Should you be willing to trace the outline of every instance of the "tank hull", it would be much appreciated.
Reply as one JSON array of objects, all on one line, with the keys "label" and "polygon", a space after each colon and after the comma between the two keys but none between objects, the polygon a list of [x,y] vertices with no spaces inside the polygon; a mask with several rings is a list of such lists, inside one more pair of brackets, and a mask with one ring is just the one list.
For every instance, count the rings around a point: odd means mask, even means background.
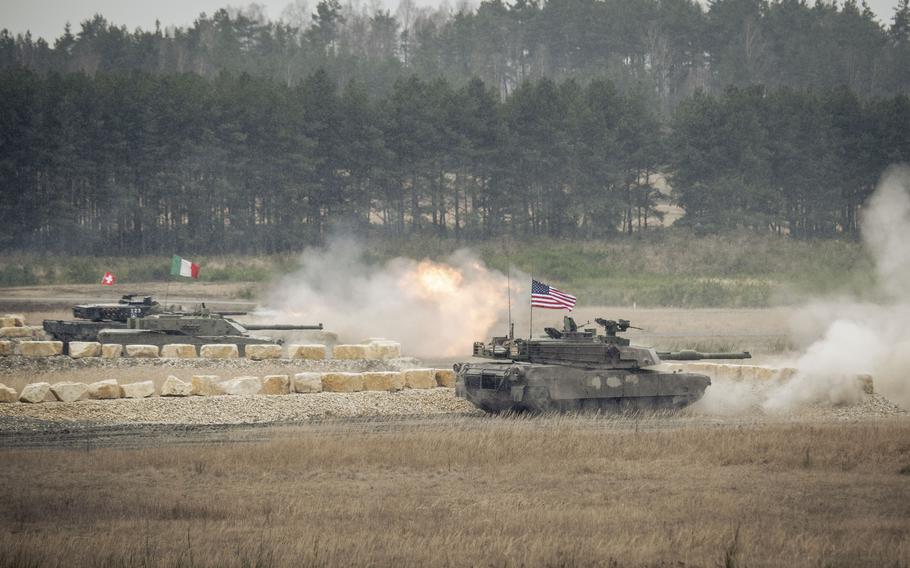
[{"label": "tank hull", "polygon": [[515,411],[550,412],[569,412],[586,411],[621,412],[631,410],[679,409],[694,403],[702,397],[711,380],[706,376],[698,374],[661,372],[653,370],[589,369],[560,365],[490,362],[486,363],[464,363],[457,368],[456,396],[464,398],[482,410],[492,413]]}]

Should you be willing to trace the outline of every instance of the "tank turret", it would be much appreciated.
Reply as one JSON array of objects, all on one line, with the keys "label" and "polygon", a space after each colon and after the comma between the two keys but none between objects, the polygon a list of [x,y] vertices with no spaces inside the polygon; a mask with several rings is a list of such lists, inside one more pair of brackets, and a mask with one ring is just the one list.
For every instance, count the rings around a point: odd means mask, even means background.
[{"label": "tank turret", "polygon": [[595,327],[580,329],[572,317],[564,317],[563,329],[545,328],[546,337],[523,339],[508,337],[494,337],[489,343],[475,342],[473,356],[495,360],[491,362],[455,364],[457,374],[456,393],[489,412],[526,409],[541,411],[558,410],[640,408],[680,408],[698,400],[710,384],[708,376],[690,373],[666,372],[656,368],[662,360],[743,359],[751,357],[750,353],[699,353],[694,351],[658,352],[649,347],[632,345],[629,339],[617,335],[634,327],[628,320],[595,318],[596,324],[604,329],[600,335]]}]

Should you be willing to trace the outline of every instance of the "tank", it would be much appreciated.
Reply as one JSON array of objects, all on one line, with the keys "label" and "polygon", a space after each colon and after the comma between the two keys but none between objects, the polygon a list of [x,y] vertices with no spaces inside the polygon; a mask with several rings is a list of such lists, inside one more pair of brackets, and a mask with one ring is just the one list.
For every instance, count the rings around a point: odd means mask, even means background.
[{"label": "tank", "polygon": [[125,294],[115,303],[102,303],[77,305],[72,308],[74,320],[44,320],[43,325],[44,330],[55,339],[67,343],[71,341],[97,341],[99,332],[103,329],[110,328],[125,328],[127,320],[132,317],[142,317],[164,311],[159,303],[153,300],[152,296],[140,296],[136,294]]},{"label": "tank", "polygon": [[236,343],[242,355],[246,344],[281,344],[280,340],[250,336],[249,331],[272,330],[323,330],[322,324],[310,325],[243,325],[227,316],[246,315],[246,312],[214,312],[202,305],[193,311],[167,310],[149,296],[140,297],[136,294],[126,294],[116,303],[105,303],[78,305],[73,307],[74,320],[44,320],[43,329],[55,339],[63,342],[66,350],[70,341],[97,341],[104,343],[164,345],[170,343],[185,343],[197,345],[213,343]]},{"label": "tank", "polygon": [[696,351],[658,352],[649,347],[637,346],[617,334],[635,327],[627,320],[594,319],[604,333],[594,328],[579,329],[573,318],[565,316],[563,329],[545,328],[546,338],[518,339],[510,336],[494,337],[489,343],[475,342],[472,355],[488,361],[457,363],[454,367],[456,374],[456,396],[466,399],[486,412],[495,413],[510,411],[559,412],[590,410],[614,411],[682,408],[700,399],[711,384],[709,377],[694,373],[664,371],[656,368],[664,360],[745,359],[752,357],[748,352],[728,353],[700,353]]},{"label": "tank", "polygon": [[323,330],[323,324],[307,325],[289,325],[285,324],[265,325],[242,324],[220,313],[210,311],[203,306],[200,310],[191,314],[185,313],[162,313],[128,319],[125,327],[101,329],[98,333],[98,340],[103,344],[144,344],[161,346],[172,343],[182,343],[195,345],[214,344],[237,344],[241,355],[244,355],[246,345],[255,344],[282,344],[283,340],[250,336],[249,331],[272,330]]}]

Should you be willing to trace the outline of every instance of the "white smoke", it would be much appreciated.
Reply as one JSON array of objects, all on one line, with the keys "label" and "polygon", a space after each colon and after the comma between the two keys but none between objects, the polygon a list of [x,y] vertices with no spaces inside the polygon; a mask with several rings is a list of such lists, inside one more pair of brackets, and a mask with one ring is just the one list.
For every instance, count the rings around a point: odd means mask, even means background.
[{"label": "white smoke", "polygon": [[845,297],[832,301],[818,301],[796,311],[790,320],[794,340],[807,347],[795,363],[798,373],[794,378],[769,396],[763,406],[768,410],[785,410],[806,402],[840,404],[853,402],[863,395],[855,375],[865,373],[873,375],[876,390],[898,404],[910,409],[910,167],[891,167],[883,176],[875,192],[864,209],[861,220],[863,241],[876,262],[878,292],[884,300],[880,303],[862,302]]},{"label": "white smoke", "polygon": [[370,264],[365,260],[362,247],[354,240],[334,238],[327,247],[308,249],[303,253],[299,270],[282,278],[266,293],[265,304],[282,320],[296,322],[325,322],[326,329],[338,334],[340,342],[357,342],[370,337],[381,337],[401,341],[404,354],[422,357],[463,356],[470,353],[473,341],[489,338],[495,326],[501,325],[508,308],[507,275],[488,268],[470,252],[461,249],[442,262],[397,257],[380,266]]}]

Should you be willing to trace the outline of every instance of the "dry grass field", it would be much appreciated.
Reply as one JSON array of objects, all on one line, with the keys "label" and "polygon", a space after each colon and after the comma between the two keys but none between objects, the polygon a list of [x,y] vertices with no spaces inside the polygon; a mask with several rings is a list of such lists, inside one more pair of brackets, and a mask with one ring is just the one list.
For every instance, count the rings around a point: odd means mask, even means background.
[{"label": "dry grass field", "polygon": [[447,566],[910,566],[910,420],[859,423],[663,428],[659,421],[581,417],[518,417],[443,421],[388,431],[340,426],[329,430],[304,425],[271,430],[267,442],[79,450],[5,450],[0,453],[0,566]]}]

